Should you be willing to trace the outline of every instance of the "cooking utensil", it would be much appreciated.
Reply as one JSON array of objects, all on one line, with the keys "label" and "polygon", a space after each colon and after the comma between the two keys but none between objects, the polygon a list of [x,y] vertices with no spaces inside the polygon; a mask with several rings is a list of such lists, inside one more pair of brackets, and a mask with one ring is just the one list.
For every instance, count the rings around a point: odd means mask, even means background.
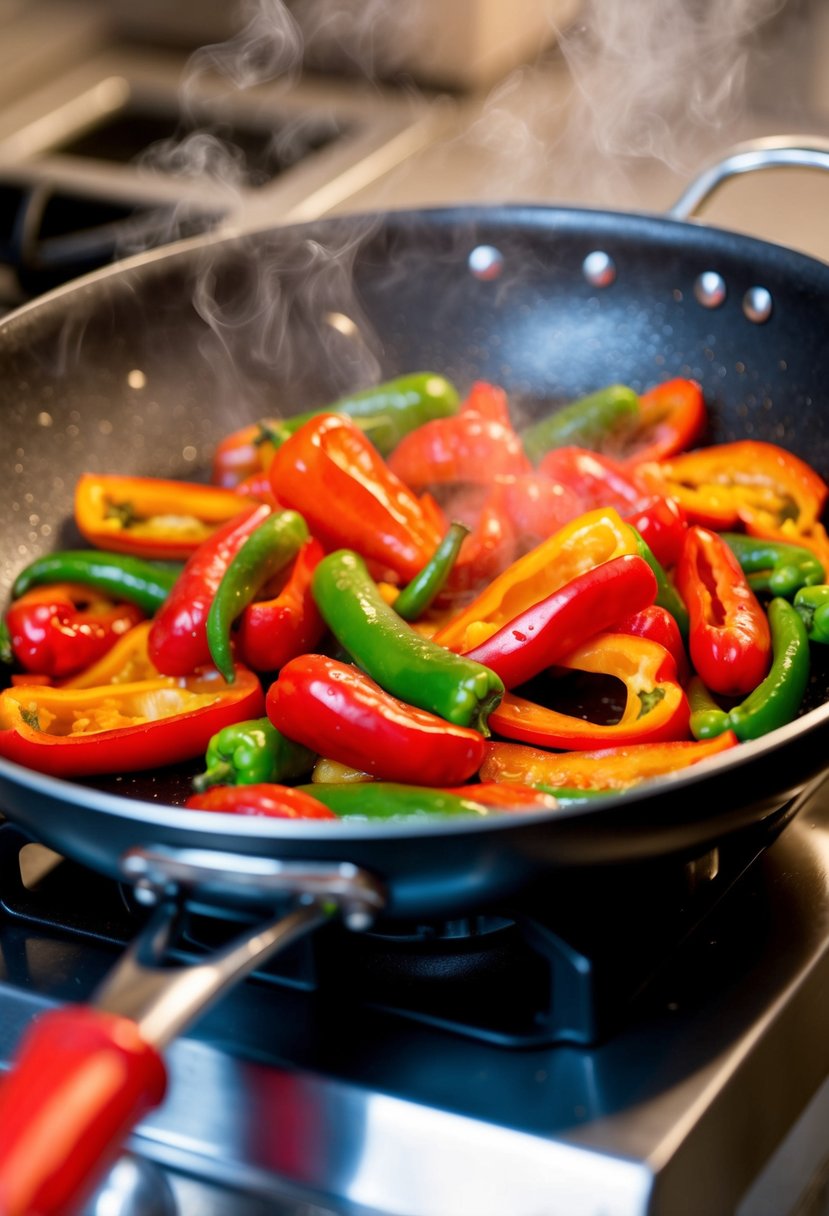
[{"label": "cooking utensil", "polygon": [[[85,470],[181,477],[205,466],[214,443],[227,431],[263,415],[326,404],[358,381],[431,366],[466,386],[474,377],[499,381],[529,414],[615,380],[640,388],[675,375],[691,375],[702,382],[711,414],[711,443],[747,436],[780,442],[828,473],[829,423],[820,406],[829,374],[825,329],[829,300],[829,267],[778,246],[668,218],[534,207],[503,207],[350,217],[241,237],[201,238],[108,269],[22,309],[0,326],[0,399],[10,434],[0,500],[7,527],[0,546],[4,585],[41,550],[78,541],[68,524],[74,481]],[[81,785],[63,782],[1,762],[3,806],[32,836],[87,865],[130,880],[145,898],[271,907],[292,893],[298,905],[201,970],[178,974],[169,995],[161,963],[173,913],[142,937],[97,999],[102,1013],[62,1012],[65,1051],[57,1094],[44,1086],[58,1069],[54,1038],[35,1043],[4,1096],[20,1134],[0,1150],[0,1193],[16,1178],[19,1212],[38,1194],[38,1211],[67,1211],[70,1194],[104,1158],[105,1131],[121,1135],[162,1090],[160,1048],[228,984],[281,943],[340,907],[354,929],[375,917],[445,918],[504,899],[553,868],[704,851],[724,835],[771,816],[822,770],[829,728],[829,674],[819,655],[803,716],[781,731],[644,789],[585,808],[460,823],[320,823],[247,820],[175,809],[188,790],[189,773],[128,776]],[[58,1110],[63,1133],[60,1152],[46,1155],[26,1137]],[[116,1059],[133,1087],[83,1086]],[[829,144],[803,141],[799,160],[829,168]],[[68,1039],[81,1025],[87,1044],[81,1052]],[[784,153],[775,140],[764,159],[777,164]]]}]

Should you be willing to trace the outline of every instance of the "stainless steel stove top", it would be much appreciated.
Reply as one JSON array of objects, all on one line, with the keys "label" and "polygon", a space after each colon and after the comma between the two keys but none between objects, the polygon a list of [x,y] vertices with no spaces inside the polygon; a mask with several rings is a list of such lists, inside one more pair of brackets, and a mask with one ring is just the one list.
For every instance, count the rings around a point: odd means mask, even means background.
[{"label": "stainless steel stove top", "polygon": [[[720,874],[707,876],[704,916],[688,918],[686,936],[659,956],[642,990],[615,1010],[615,1022],[599,1042],[584,1046],[564,1040],[516,1050],[467,1037],[357,999],[362,975],[311,990],[297,977],[259,977],[232,993],[169,1051],[171,1087],[163,1107],[141,1125],[130,1143],[144,1172],[160,1166],[177,1205],[167,1210],[211,1216],[226,1212],[406,1216],[645,1216],[677,1216],[736,1212],[740,1216],[825,1216],[829,1179],[829,1037],[825,1032],[829,978],[829,782],[810,795],[768,848],[747,840],[724,846]],[[7,912],[0,919],[0,1059],[6,1060],[32,1015],[55,1000],[84,1000],[113,960],[118,946],[37,923],[36,899],[24,920]],[[617,877],[589,876],[590,889],[608,919],[626,920]],[[640,902],[641,879],[630,886],[630,903]],[[111,1194],[97,1215],[118,1210]],[[658,901],[653,908],[654,927],[663,913]]]}]

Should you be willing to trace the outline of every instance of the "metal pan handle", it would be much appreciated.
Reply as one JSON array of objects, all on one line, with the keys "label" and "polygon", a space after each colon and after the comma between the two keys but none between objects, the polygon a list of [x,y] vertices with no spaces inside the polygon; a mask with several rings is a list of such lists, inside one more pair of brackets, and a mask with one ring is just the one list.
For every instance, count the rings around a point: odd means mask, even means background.
[{"label": "metal pan handle", "polygon": [[724,158],[705,168],[694,178],[667,213],[672,218],[687,220],[700,213],[720,187],[731,178],[747,173],[781,167],[809,168],[829,171],[829,139],[811,135],[785,135],[759,138],[735,146]]}]

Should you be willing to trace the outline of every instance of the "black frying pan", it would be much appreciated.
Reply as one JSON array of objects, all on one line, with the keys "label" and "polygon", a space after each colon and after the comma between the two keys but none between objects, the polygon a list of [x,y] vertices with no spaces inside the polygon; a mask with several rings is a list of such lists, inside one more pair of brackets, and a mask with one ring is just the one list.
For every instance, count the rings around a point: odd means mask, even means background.
[{"label": "black frying pan", "polygon": [[[8,438],[0,465],[3,587],[40,550],[77,543],[69,521],[74,480],[84,470],[186,477],[204,472],[213,446],[224,433],[258,417],[324,405],[354,386],[410,370],[434,368],[464,387],[477,377],[501,383],[528,416],[613,381],[640,389],[678,374],[701,380],[710,412],[709,443],[747,437],[782,443],[829,476],[829,343],[829,266],[770,244],[665,218],[546,208],[503,207],[350,217],[241,237],[195,241],[109,269],[40,300],[0,324],[0,398]],[[769,817],[825,767],[829,722],[829,671],[818,655],[801,718],[783,730],[646,788],[584,809],[507,816],[466,823],[338,824],[245,820],[172,808],[187,792],[186,775],[125,778],[113,786],[64,783],[0,761],[0,798],[5,811],[37,839],[105,873],[135,877],[156,890],[170,882],[215,900],[264,899],[288,862],[288,883],[312,893],[343,882],[355,923],[384,904],[386,916],[444,917],[483,906],[551,867],[596,864],[702,851],[726,834]],[[353,864],[371,876],[356,895],[339,863]],[[611,259],[616,273],[593,273],[599,252]],[[726,294],[706,293],[711,271],[720,276]]]}]

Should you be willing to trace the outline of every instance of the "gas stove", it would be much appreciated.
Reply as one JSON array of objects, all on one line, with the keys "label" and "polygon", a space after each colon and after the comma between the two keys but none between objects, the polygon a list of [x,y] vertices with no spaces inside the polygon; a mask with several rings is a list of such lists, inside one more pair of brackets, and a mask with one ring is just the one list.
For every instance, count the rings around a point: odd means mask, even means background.
[{"label": "gas stove", "polygon": [[[772,829],[733,837],[697,860],[551,876],[529,899],[484,918],[438,926],[398,926],[393,934],[358,934],[328,925],[232,992],[169,1050],[170,1089],[164,1105],[138,1127],[123,1158],[88,1209],[90,1215],[143,1212],[247,1216],[267,1212],[311,1216],[529,1216],[677,1216],[712,1213],[825,1216],[829,1199],[829,1037],[825,1032],[829,978],[829,780],[781,812]],[[0,915],[0,1060],[7,1062],[31,1017],[55,1002],[88,997],[146,915],[126,890],[67,861],[48,869],[33,889],[21,881],[21,835],[8,825],[0,831],[3,900]],[[196,958],[229,932],[222,920],[198,908],[187,919],[175,953]]]}]

